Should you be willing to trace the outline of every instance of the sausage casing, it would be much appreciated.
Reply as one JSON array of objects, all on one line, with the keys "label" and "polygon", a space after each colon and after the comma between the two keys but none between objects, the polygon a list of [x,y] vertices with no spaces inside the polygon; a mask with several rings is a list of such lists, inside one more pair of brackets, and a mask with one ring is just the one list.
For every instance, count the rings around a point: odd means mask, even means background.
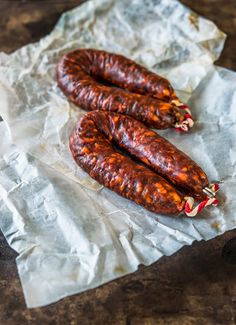
[{"label": "sausage casing", "polygon": [[[165,129],[176,125],[182,123],[185,118],[185,111],[170,103],[179,102],[173,89],[168,81],[143,67],[131,60],[121,55],[106,52],[93,49],[79,49],[63,56],[58,65],[57,72],[58,85],[69,99],[71,101],[85,110],[106,110],[129,115],[144,123],[148,126],[160,129]],[[103,84],[104,80],[123,89],[108,86]]]},{"label": "sausage casing", "polygon": [[[162,177],[151,170],[147,166],[139,164],[116,150],[112,142],[113,141],[122,149],[121,141],[126,141],[124,136],[118,144],[115,139],[121,134],[122,130],[125,126],[127,117],[119,114],[98,111],[94,111],[84,115],[74,129],[70,137],[70,147],[73,157],[78,165],[84,169],[90,176],[106,187],[114,191],[125,198],[130,199],[149,210],[156,213],[173,215],[177,215],[183,210],[185,203],[184,196],[180,193]],[[117,137],[113,136],[118,130]],[[130,118],[133,122],[137,122],[134,119]],[[143,128],[143,124],[139,123]]]},{"label": "sausage casing", "polygon": [[[210,183],[206,175],[197,163],[196,163],[189,157],[187,155],[161,136],[138,121],[128,116],[120,116],[116,119],[114,114],[110,117],[108,112],[102,112],[97,114],[97,125],[99,125],[100,129],[117,144],[139,160],[152,168],[153,170],[167,179],[173,184],[186,193],[186,194],[191,195],[198,199],[203,199],[207,197],[202,190]],[[110,121],[107,123],[104,121]]]}]

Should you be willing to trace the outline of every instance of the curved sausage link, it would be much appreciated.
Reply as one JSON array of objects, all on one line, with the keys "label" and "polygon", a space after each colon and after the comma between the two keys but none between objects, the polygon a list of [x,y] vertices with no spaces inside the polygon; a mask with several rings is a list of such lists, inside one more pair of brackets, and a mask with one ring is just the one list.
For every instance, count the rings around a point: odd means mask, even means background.
[{"label": "curved sausage link", "polygon": [[98,77],[108,82],[121,88],[129,90],[131,92],[150,96],[168,102],[176,98],[176,95],[171,85],[168,80],[150,71],[132,60],[121,55],[94,49],[78,49],[66,55],[66,58],[80,67],[91,76]]},{"label": "curved sausage link", "polygon": [[138,121],[128,116],[107,112],[96,111],[88,115],[96,121],[96,126],[107,138],[112,139],[113,142],[133,156],[152,168],[153,170],[167,179],[175,186],[198,199],[205,199],[206,197],[203,190],[209,183],[207,176],[197,164],[183,152],[178,149],[168,141]]},{"label": "curved sausage link", "polygon": [[[120,195],[135,202],[140,205],[153,212],[162,214],[177,215],[184,209],[185,201],[183,195],[178,192],[165,180],[147,167],[139,164],[135,162],[130,158],[116,151],[111,141],[115,139],[114,133],[121,131],[124,126],[123,124],[126,117],[119,114],[95,111],[85,114],[81,119],[73,131],[70,137],[70,147],[73,157],[78,165],[84,169],[90,176],[106,187],[114,191]],[[125,137],[119,142],[125,141]]]},{"label": "curved sausage link", "polygon": [[[185,118],[185,111],[169,103],[172,101],[177,103],[178,99],[175,94],[173,89],[167,80],[149,71],[145,68],[130,60],[120,55],[92,49],[80,49],[67,54],[60,60],[57,70],[57,75],[58,85],[69,99],[71,101],[85,110],[106,110],[129,115],[143,122],[148,126],[160,129],[165,129],[182,123]],[[100,80],[106,81],[124,89],[116,88],[102,84]]]}]

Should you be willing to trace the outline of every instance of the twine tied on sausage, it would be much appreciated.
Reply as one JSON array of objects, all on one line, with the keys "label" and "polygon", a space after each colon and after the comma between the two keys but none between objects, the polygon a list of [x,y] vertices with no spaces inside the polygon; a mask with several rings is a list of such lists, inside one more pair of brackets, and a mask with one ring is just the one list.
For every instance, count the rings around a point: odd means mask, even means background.
[{"label": "twine tied on sausage", "polygon": [[189,131],[189,129],[193,127],[194,123],[191,112],[189,108],[186,104],[181,103],[178,99],[175,99],[171,101],[171,105],[172,104],[176,106],[180,109],[183,110],[184,114],[183,118],[185,119],[179,123],[178,121],[174,126],[174,127],[176,131],[185,132]]},{"label": "twine tied on sausage", "polygon": [[185,214],[189,217],[193,217],[195,216],[203,210],[206,206],[211,206],[209,205],[216,206],[217,206],[219,202],[217,198],[215,198],[215,195],[216,193],[219,189],[219,184],[217,183],[212,183],[214,184],[210,184],[208,188],[207,186],[203,191],[207,196],[207,197],[204,201],[200,202],[197,206],[194,207],[194,201],[193,197],[185,197],[186,201],[185,206]]}]

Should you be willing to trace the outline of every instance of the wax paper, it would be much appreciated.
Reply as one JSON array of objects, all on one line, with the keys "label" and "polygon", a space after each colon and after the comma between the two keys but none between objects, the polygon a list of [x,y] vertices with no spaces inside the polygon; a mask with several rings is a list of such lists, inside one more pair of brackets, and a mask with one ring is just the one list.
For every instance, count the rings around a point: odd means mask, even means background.
[{"label": "wax paper", "polygon": [[[51,33],[37,43],[28,45],[10,55],[0,53],[0,114],[4,120],[0,125],[0,198],[0,227],[11,247],[19,253],[16,261],[26,301],[28,307],[44,306],[66,296],[93,288],[120,276],[134,272],[140,264],[149,265],[165,255],[171,255],[185,245],[189,245],[195,240],[208,240],[236,226],[235,204],[236,124],[236,73],[213,65],[220,54],[224,44],[225,36],[212,22],[200,17],[175,0],[121,0],[94,0],[86,3],[63,15]],[[69,102],[58,88],[55,79],[56,64],[61,56],[68,51],[84,47],[91,47],[124,54],[169,79],[182,99],[189,104],[196,122],[194,128],[187,134],[180,134],[172,130],[158,131],[194,159],[205,171],[211,181],[221,181],[220,206],[207,208],[199,218],[193,219],[182,217],[176,218],[166,217],[152,213],[104,188],[94,181],[73,162],[68,145],[68,138],[73,126],[85,112]]]}]

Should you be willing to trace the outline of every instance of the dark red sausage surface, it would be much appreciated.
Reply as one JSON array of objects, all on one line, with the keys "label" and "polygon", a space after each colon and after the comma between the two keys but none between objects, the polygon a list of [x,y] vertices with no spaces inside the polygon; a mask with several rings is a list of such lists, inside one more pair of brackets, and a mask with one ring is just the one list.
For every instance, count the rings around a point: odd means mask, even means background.
[{"label": "dark red sausage surface", "polygon": [[[129,117],[118,114],[98,111],[86,113],[81,119],[73,131],[70,138],[70,147],[73,157],[78,165],[84,169],[90,176],[106,187],[114,191],[125,198],[130,199],[149,210],[156,213],[173,215],[177,215],[183,210],[185,203],[184,196],[165,180],[147,167],[139,164],[135,162],[130,158],[117,151],[113,146],[112,141],[121,147],[128,148],[133,127],[137,127],[136,123],[139,123],[141,128],[145,128],[149,132],[144,125]],[[126,127],[130,121],[129,130]]]},{"label": "dark red sausage surface", "polygon": [[107,137],[111,139],[120,147],[125,150],[130,154],[152,168],[156,172],[164,177],[179,188],[185,191],[188,195],[192,195],[199,199],[203,199],[207,197],[202,191],[209,183],[207,176],[199,166],[189,157],[183,152],[178,149],[168,141],[138,121],[128,116],[113,114],[106,112],[96,112],[96,124],[100,131],[104,133]]},{"label": "dark red sausage surface", "polygon": [[[111,111],[129,115],[151,127],[162,129],[173,127],[184,120],[184,112],[176,106],[171,104],[172,101],[178,101],[173,89],[167,80],[149,71],[143,67],[123,56],[93,49],[79,49],[63,56],[58,65],[57,72],[58,85],[69,99],[72,102],[86,110],[100,110]],[[111,86],[106,86],[99,81],[102,79],[124,89],[115,88]]]},{"label": "dark red sausage surface", "polygon": [[[84,115],[72,133],[70,140],[70,147],[75,161],[92,177],[105,186],[145,207],[150,210],[159,213],[174,214],[179,211],[179,207],[183,208],[183,196],[178,193],[174,188],[158,175],[144,166],[136,163],[132,160],[118,152],[114,149],[113,144],[127,152],[167,179],[177,188],[182,190],[188,195],[192,195],[199,199],[205,199],[206,195],[202,191],[209,183],[207,177],[200,167],[190,158],[185,154],[174,146],[168,141],[138,121],[130,117],[115,113],[99,111],[94,111]],[[159,181],[161,185],[152,186],[153,181],[156,185]],[[164,187],[165,191],[158,190]],[[137,191],[138,188],[143,190]]]}]

